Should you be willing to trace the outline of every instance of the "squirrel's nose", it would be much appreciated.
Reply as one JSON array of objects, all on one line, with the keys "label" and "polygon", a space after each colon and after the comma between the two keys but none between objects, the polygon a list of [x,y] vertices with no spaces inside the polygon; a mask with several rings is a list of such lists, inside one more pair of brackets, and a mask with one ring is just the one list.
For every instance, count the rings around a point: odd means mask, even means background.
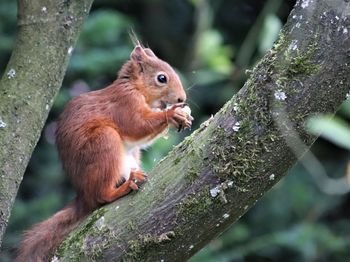
[{"label": "squirrel's nose", "polygon": [[177,100],[178,103],[182,103],[186,101],[186,93],[183,91],[180,95]]}]

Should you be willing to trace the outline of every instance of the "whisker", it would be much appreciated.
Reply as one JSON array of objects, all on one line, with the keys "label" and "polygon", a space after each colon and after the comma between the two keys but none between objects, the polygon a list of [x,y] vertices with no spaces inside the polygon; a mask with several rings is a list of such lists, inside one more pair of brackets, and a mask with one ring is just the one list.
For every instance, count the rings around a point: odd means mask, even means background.
[{"label": "whisker", "polygon": [[192,88],[196,86],[196,83],[194,83],[191,85],[187,88],[186,87],[186,91],[188,91],[192,89]]},{"label": "whisker", "polygon": [[195,103],[193,99],[188,98],[188,101],[192,103],[190,104],[192,104],[198,109],[200,109],[199,105],[196,103]]}]

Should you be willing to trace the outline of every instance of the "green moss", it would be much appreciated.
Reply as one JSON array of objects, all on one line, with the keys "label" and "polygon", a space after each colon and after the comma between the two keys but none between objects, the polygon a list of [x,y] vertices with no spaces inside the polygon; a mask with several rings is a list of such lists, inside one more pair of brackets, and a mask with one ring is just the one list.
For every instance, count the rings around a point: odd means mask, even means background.
[{"label": "green moss", "polygon": [[[97,210],[91,215],[87,218],[83,225],[78,228],[78,230],[73,231],[60,246],[55,255],[59,258],[64,255],[67,255],[69,249],[71,251],[73,246],[75,250],[79,250],[79,253],[74,254],[69,257],[74,261],[80,261],[80,258],[85,256],[86,251],[83,247],[87,238],[95,236],[101,236],[101,228],[96,226],[96,222],[105,214],[106,210],[105,208],[101,208]],[[94,253],[91,249],[87,251]],[[100,254],[92,254],[96,256]],[[108,230],[105,227],[104,231]]]},{"label": "green moss", "polygon": [[195,181],[199,176],[198,170],[200,170],[193,167],[191,167],[187,169],[185,174],[185,178],[191,183]]},{"label": "green moss", "polygon": [[198,218],[198,215],[205,214],[211,207],[214,203],[214,201],[210,196],[209,191],[209,187],[205,187],[203,190],[193,195],[186,198],[179,204],[177,213],[179,218],[180,217],[186,221],[191,221],[192,217],[194,217]]},{"label": "green moss", "polygon": [[[284,81],[292,78],[299,74],[308,75],[316,73],[320,69],[320,65],[312,60],[318,48],[317,44],[319,36],[317,32],[311,42],[301,51],[299,49],[291,50],[290,45],[292,40],[287,37],[283,31],[279,34],[279,38],[271,50],[271,55],[267,57],[272,61],[269,62],[275,62],[276,57],[275,55],[280,52],[284,54],[284,57],[279,62],[274,64],[279,70],[279,75],[278,80],[282,83],[287,82]],[[266,62],[266,56],[263,61]]]},{"label": "green moss", "polygon": [[312,60],[313,57],[317,49],[316,39],[310,43],[307,47],[306,52],[304,50],[302,53],[298,50],[297,49],[296,56],[291,56],[287,50],[285,53],[285,58],[288,65],[286,74],[290,77],[294,76],[298,74],[308,75],[316,73],[320,69],[320,65],[313,61]]},{"label": "green moss", "polygon": [[140,234],[138,238],[141,243],[149,245],[155,245],[171,241],[175,236],[175,235],[174,231],[170,231],[168,232],[163,233],[160,235],[155,235],[149,234],[141,235]]},{"label": "green moss", "polygon": [[[256,90],[252,81],[248,81],[246,85],[246,92],[243,100],[237,98],[238,113],[231,125],[233,126],[217,127],[213,132],[210,151],[211,155],[215,160],[210,161],[212,168],[216,175],[224,179],[231,178],[235,178],[237,184],[244,184],[249,181],[252,175],[256,170],[255,166],[262,162],[261,156],[264,151],[262,144],[267,138],[259,137],[259,141],[253,132],[255,128],[254,125],[267,126],[271,124],[272,120],[271,116],[267,112],[268,109],[264,100],[268,95],[265,90]],[[236,122],[240,122],[240,129],[235,133],[232,128]],[[258,100],[257,98],[258,94],[261,94]]]},{"label": "green moss", "polygon": [[199,170],[201,170],[202,162],[201,160],[203,156],[203,152],[202,148],[198,147],[196,148],[188,143],[196,143],[192,141],[198,136],[198,129],[191,136],[186,138],[184,141],[174,148],[174,150],[167,157],[174,160],[174,166],[178,165],[181,166],[181,170],[178,171],[185,173],[185,179],[189,182],[193,182],[200,176]]},{"label": "green moss", "polygon": [[[264,163],[263,157],[266,152],[273,153],[274,149],[269,147],[272,141],[279,142],[275,144],[280,144],[284,143],[284,139],[274,123],[274,115],[279,108],[285,108],[289,97],[300,90],[295,88],[295,83],[301,81],[300,78],[311,74],[316,74],[321,68],[314,59],[318,49],[317,44],[317,36],[304,48],[299,47],[301,51],[291,50],[290,45],[291,41],[282,30],[278,40],[272,49],[254,69],[243,90],[233,99],[225,105],[225,110],[221,110],[219,114],[223,114],[227,111],[232,111],[230,118],[226,118],[220,127],[220,123],[212,130],[209,153],[210,164],[215,174],[219,177],[225,179],[230,178],[234,179],[235,186],[241,190],[246,190],[245,186],[249,180],[261,172],[261,167],[269,165]],[[275,99],[274,93],[280,90],[285,93],[287,98],[286,100],[281,100]],[[237,121],[240,125],[239,131],[233,131],[233,127]],[[236,110],[232,110],[235,105]]]},{"label": "green moss", "polygon": [[127,225],[127,229],[131,231],[135,231],[137,229],[137,225],[134,221],[130,220]]},{"label": "green moss", "polygon": [[274,43],[272,50],[270,50],[274,53],[280,52],[283,49],[287,42],[285,33],[283,32],[285,31],[281,31],[279,35],[279,37],[275,44]]},{"label": "green moss", "polygon": [[181,157],[177,157],[176,159],[175,157],[174,164],[176,165],[181,161]]},{"label": "green moss", "polygon": [[189,151],[188,150],[185,154],[186,162],[186,166],[185,179],[191,183],[195,181],[199,176],[200,175],[199,170],[201,170],[203,165],[201,161],[198,160],[202,159],[202,156],[203,152],[200,148],[196,148],[192,146]]},{"label": "green moss", "polygon": [[175,238],[176,235],[174,231],[170,231],[163,233],[159,236],[157,240],[159,243],[163,243],[166,242],[171,241],[171,239]]},{"label": "green moss", "polygon": [[138,258],[139,260],[139,254],[141,254],[144,247],[147,247],[139,240],[131,240],[127,242],[128,246],[128,249],[126,253],[125,258],[124,257],[123,261],[137,261]]},{"label": "green moss", "polygon": [[174,231],[168,231],[170,232],[166,232],[159,235],[153,235],[148,233],[143,235],[139,235],[137,240],[132,240],[128,241],[128,248],[125,254],[123,261],[141,261],[142,259],[143,251],[148,250],[149,253],[151,249],[155,251],[153,252],[157,252],[157,247],[158,247],[167,243],[171,241],[176,235]]}]

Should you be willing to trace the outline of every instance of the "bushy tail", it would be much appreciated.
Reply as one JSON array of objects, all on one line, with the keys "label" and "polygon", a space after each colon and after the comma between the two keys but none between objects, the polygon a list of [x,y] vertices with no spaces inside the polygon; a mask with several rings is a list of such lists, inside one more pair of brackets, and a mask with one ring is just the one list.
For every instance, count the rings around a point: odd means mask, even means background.
[{"label": "bushy tail", "polygon": [[77,199],[75,199],[61,210],[50,218],[36,225],[28,231],[24,233],[24,238],[20,245],[18,255],[15,261],[18,262],[41,262],[48,261],[55,250],[64,239],[77,225],[89,212],[85,211]]}]

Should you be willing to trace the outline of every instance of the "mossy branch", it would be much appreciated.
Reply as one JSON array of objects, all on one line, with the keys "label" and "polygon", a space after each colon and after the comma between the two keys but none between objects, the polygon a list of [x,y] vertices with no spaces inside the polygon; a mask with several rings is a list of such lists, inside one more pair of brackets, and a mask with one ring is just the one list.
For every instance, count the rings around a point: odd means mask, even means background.
[{"label": "mossy branch", "polygon": [[[298,1],[275,45],[255,68],[242,90],[218,112],[213,119],[205,123],[156,166],[150,175],[150,179],[142,191],[128,196],[95,212],[62,244],[56,255],[59,261],[185,261],[244,214],[257,200],[277,182],[296,161],[300,155],[294,155],[288,147],[286,141],[295,139],[295,133],[309,147],[315,139],[306,133],[303,126],[305,119],[312,114],[328,112],[334,112],[345,98],[350,82],[348,71],[350,38],[348,32],[350,24],[349,4],[341,0],[330,1],[320,0],[318,1]],[[285,126],[279,115],[285,112],[289,115],[285,122],[293,126]],[[276,119],[282,122],[276,123]]]},{"label": "mossy branch", "polygon": [[288,148],[288,142],[300,138],[308,148],[315,139],[304,131],[304,121],[308,116],[319,113],[332,112],[344,101],[350,85],[350,77],[348,73],[350,38],[348,31],[350,27],[350,5],[344,0],[307,0],[298,1],[276,43],[255,68],[242,90],[217,113],[214,118],[205,123],[158,164],[150,174],[150,179],[141,192],[127,196],[95,212],[67,238],[56,253],[56,258],[60,261],[185,261],[238,219],[282,177],[302,153],[295,154]]},{"label": "mossy branch", "polygon": [[[315,139],[304,131],[304,121],[308,116],[319,113],[332,112],[344,101],[350,85],[350,77],[348,73],[350,36],[347,32],[350,26],[350,6],[345,0],[298,1],[275,45],[255,68],[242,90],[217,113],[213,119],[205,123],[158,164],[150,174],[150,179],[141,192],[127,196],[95,212],[63,242],[56,255],[59,261],[185,261],[242,216],[255,202],[277,182],[296,161],[300,155],[294,155],[285,142],[295,139],[295,134],[309,147]],[[283,120],[278,116],[287,112],[288,118],[284,120],[292,125],[285,126]]]},{"label": "mossy branch", "polygon": [[92,0],[63,1],[47,0],[18,0],[18,34],[11,58],[7,66],[5,73],[0,82],[0,244],[20,182],[32,152],[38,140],[54,98],[61,85],[74,44],[81,29],[83,21],[89,12]]}]

